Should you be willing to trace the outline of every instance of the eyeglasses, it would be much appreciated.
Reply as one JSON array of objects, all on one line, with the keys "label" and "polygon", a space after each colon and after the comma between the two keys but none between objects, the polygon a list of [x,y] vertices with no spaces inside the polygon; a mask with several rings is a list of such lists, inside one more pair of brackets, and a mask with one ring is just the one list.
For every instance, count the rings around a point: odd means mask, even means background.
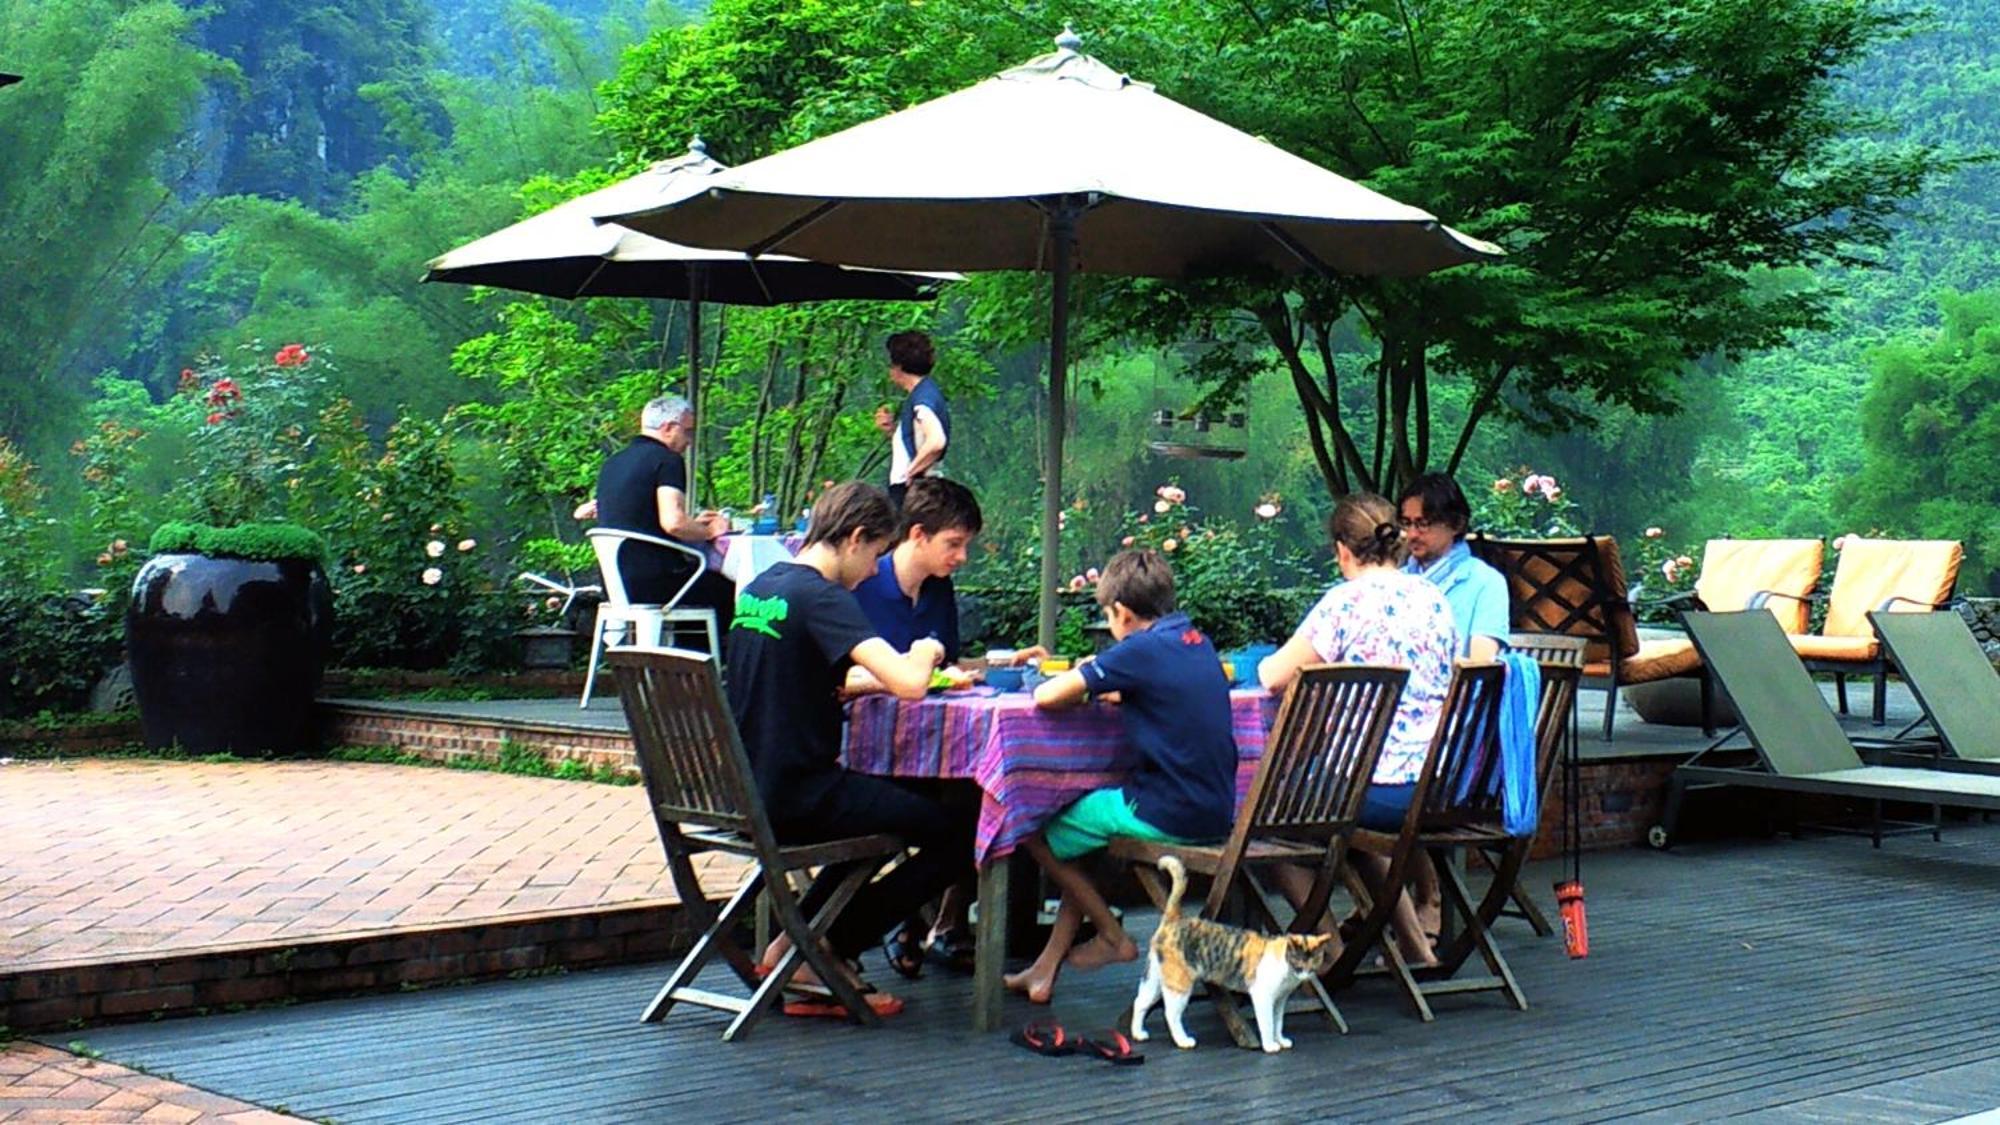
[{"label": "eyeglasses", "polygon": [[1399,522],[1401,527],[1406,530],[1423,531],[1439,525],[1441,521],[1428,518],[1418,518],[1400,517]]}]

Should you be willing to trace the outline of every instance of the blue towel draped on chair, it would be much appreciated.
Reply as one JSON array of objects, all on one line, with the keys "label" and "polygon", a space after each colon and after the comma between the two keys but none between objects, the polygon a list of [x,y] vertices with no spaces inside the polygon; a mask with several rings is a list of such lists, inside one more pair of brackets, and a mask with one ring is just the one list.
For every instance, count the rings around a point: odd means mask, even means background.
[{"label": "blue towel draped on chair", "polygon": [[1501,786],[1504,830],[1511,836],[1525,836],[1534,832],[1540,817],[1536,753],[1536,721],[1541,693],[1540,665],[1532,656],[1510,651],[1499,658],[1507,669],[1500,708]]}]

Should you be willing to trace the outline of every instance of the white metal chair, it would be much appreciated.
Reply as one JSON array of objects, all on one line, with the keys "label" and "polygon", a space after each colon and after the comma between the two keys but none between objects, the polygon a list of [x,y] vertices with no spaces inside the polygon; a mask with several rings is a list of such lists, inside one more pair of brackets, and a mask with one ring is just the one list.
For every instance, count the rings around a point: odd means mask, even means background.
[{"label": "white metal chair", "polygon": [[524,572],[518,576],[520,580],[532,586],[536,586],[563,597],[563,601],[557,613],[558,618],[565,618],[577,597],[586,593],[603,594],[603,586],[596,584],[574,585],[559,581],[538,573]]},{"label": "white metal chair", "polygon": [[[617,529],[599,528],[585,532],[596,554],[605,595],[598,608],[593,628],[587,675],[579,707],[588,707],[607,632],[632,633],[630,643],[647,648],[659,648],[661,633],[665,624],[700,624],[705,630],[712,659],[721,660],[715,612],[705,607],[683,607],[678,604],[708,568],[705,552],[668,538]],[[687,555],[694,564],[693,572],[667,602],[660,604],[631,604],[616,562],[620,546],[627,541],[649,544]]]}]

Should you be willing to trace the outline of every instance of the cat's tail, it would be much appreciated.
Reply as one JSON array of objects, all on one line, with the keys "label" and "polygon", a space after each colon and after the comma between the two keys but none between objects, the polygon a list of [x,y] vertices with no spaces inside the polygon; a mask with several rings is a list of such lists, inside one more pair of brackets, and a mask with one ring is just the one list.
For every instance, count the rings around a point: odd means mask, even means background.
[{"label": "cat's tail", "polygon": [[1162,856],[1158,862],[1158,867],[1168,875],[1171,881],[1171,891],[1162,911],[1162,922],[1178,921],[1180,915],[1180,908],[1187,886],[1187,877],[1184,865],[1177,857],[1170,854]]}]

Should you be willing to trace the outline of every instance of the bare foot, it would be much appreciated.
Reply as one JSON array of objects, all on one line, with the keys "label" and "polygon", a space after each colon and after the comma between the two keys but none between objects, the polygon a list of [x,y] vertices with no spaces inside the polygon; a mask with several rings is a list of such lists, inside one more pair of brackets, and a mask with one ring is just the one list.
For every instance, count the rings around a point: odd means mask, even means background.
[{"label": "bare foot", "polygon": [[1035,965],[1016,973],[1003,976],[1003,983],[1007,989],[1025,994],[1031,1003],[1044,1005],[1050,1003],[1054,985],[1060,970],[1060,965],[1043,975]]},{"label": "bare foot", "polygon": [[1081,970],[1092,969],[1115,963],[1135,961],[1138,956],[1138,947],[1128,936],[1122,942],[1114,943],[1105,935],[1100,934],[1088,942],[1074,947],[1067,956],[1066,964]]}]

